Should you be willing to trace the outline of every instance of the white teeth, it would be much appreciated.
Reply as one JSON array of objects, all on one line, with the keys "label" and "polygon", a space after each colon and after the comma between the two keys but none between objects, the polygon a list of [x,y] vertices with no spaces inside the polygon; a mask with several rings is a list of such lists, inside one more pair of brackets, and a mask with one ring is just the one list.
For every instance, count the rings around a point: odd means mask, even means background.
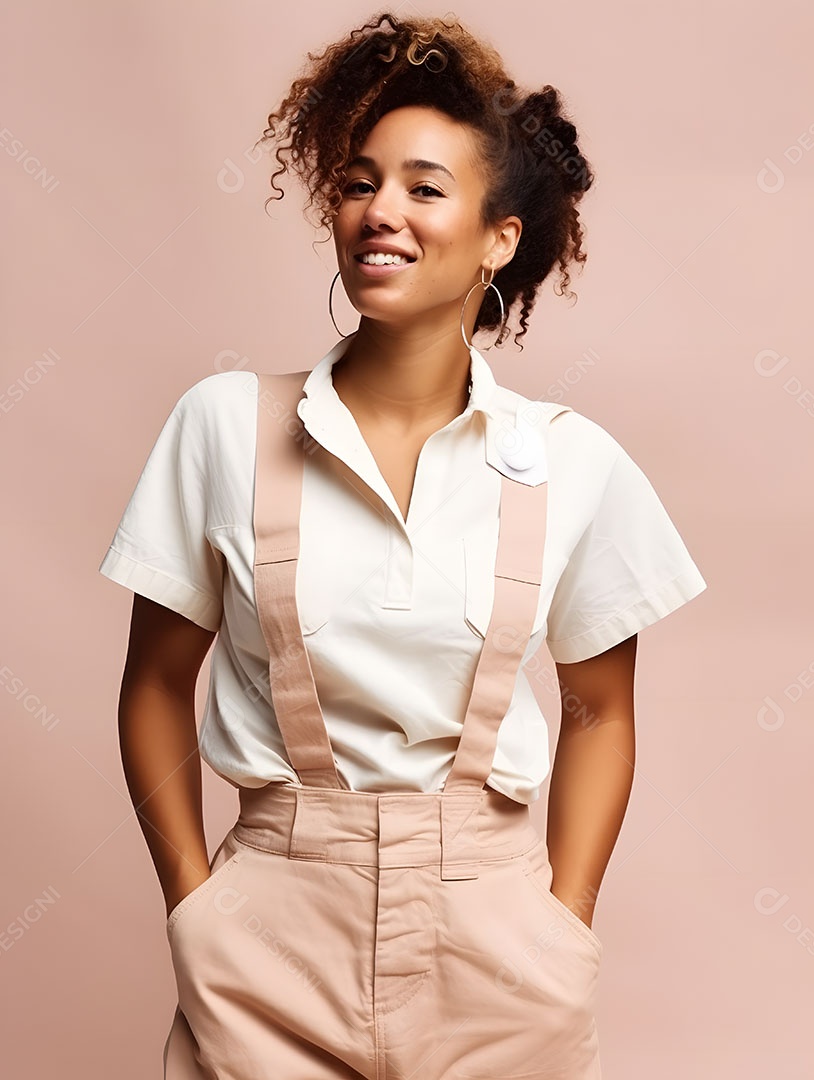
[{"label": "white teeth", "polygon": [[385,254],[380,252],[378,253],[366,253],[361,256],[361,261],[370,265],[381,265],[390,264],[403,265],[410,261],[401,255]]}]

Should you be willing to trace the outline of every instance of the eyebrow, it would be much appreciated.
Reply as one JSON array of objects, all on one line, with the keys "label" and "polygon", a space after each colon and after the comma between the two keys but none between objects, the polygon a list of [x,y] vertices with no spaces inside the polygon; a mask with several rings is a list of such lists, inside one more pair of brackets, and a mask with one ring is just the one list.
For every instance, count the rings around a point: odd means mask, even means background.
[{"label": "eyebrow", "polygon": [[[444,173],[456,182],[454,175],[443,164],[422,159],[407,159],[402,162],[402,169],[409,171],[432,171]],[[359,155],[347,164],[347,168],[357,165],[372,167],[376,165],[374,159],[368,156]]]}]

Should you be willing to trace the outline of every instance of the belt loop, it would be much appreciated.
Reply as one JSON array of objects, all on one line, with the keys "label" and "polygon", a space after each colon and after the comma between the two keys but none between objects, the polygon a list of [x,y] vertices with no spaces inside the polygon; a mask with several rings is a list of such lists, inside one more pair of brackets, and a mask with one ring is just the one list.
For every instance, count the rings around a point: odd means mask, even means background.
[{"label": "belt loop", "polygon": [[[324,809],[326,800],[320,791],[313,790],[305,791],[299,787],[295,787],[294,817],[291,828],[289,851],[290,857],[327,861],[327,843],[324,822],[320,825],[320,811]],[[315,808],[317,813],[311,814]]]},{"label": "belt loop", "polygon": [[480,810],[486,795],[484,789],[474,791],[459,791],[440,794],[441,856],[440,876],[444,880],[460,880],[479,878],[479,853],[476,840]]}]

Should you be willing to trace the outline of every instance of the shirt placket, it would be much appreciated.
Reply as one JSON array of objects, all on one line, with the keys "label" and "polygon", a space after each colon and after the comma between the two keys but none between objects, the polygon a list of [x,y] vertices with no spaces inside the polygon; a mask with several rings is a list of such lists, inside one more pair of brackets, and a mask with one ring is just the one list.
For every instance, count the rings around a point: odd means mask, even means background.
[{"label": "shirt placket", "polygon": [[[298,413],[308,433],[323,447],[346,464],[382,501],[388,509],[386,566],[384,572],[384,592],[381,607],[390,610],[410,610],[413,605],[415,554],[408,524],[404,520],[399,507],[352,415],[340,400],[304,399],[299,402]],[[429,436],[421,450],[413,488],[409,518],[420,522],[420,510],[426,506],[425,477],[431,474],[429,458],[438,451],[437,443],[442,433],[446,436],[472,416],[472,409],[467,409],[443,428]]]}]

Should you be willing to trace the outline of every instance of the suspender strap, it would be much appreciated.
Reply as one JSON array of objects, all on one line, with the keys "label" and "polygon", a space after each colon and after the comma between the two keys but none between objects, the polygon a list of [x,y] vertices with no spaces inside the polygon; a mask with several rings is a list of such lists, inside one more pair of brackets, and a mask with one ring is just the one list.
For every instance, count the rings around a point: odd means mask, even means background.
[{"label": "suspender strap", "polygon": [[542,557],[546,528],[548,484],[544,482],[534,487],[522,484],[501,474],[501,498],[493,609],[476,671],[457,751],[444,785],[440,811],[442,834],[441,877],[446,880],[478,877],[477,863],[466,865],[462,853],[475,851],[479,807],[485,794],[483,787],[491,772],[500,724],[510,705],[518,669],[529,639],[538,604]]},{"label": "suspender strap", "polygon": [[547,512],[547,483],[529,486],[501,475],[500,513],[493,608],[476,670],[458,749],[444,787],[445,791],[462,787],[482,787],[491,772],[500,724],[510,705],[520,663],[529,640],[538,604]]},{"label": "suspender strap", "polygon": [[269,684],[278,726],[290,761],[303,784],[319,787],[342,788],[316,692],[312,669],[303,639],[295,598],[296,574],[300,549],[299,526],[304,458],[303,440],[304,430],[296,409],[308,371],[272,375],[259,373],[253,524],[256,544],[254,568],[255,596],[258,616],[269,655]]}]

